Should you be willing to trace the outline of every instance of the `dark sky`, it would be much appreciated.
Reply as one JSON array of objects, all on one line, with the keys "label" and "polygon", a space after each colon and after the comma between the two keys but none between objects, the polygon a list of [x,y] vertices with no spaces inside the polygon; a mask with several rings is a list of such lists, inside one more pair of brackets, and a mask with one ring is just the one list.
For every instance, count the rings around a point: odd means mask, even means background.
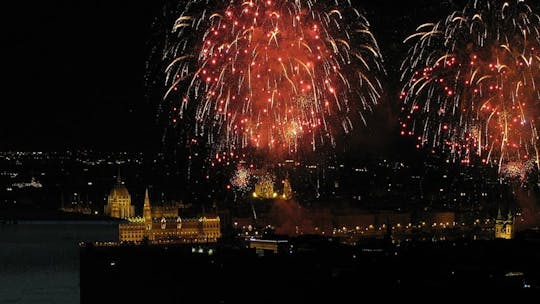
[{"label": "dark sky", "polygon": [[[145,100],[145,63],[149,55],[153,19],[159,16],[165,0],[139,1],[74,0],[58,1],[43,1],[29,0],[3,4],[2,13],[2,47],[4,53],[2,67],[4,79],[2,86],[2,104],[0,112],[0,150],[58,150],[78,147],[105,150],[143,150],[150,145],[159,145],[160,131],[155,122],[157,100]],[[397,68],[404,49],[400,41],[420,23],[436,20],[457,7],[454,2],[464,3],[464,0],[446,1],[415,0],[411,1],[381,0],[352,1],[366,10],[386,60],[388,73],[386,98],[374,114],[369,127],[360,131],[355,142],[365,145],[374,145],[375,149],[393,149],[395,145],[397,113]]]},{"label": "dark sky", "polygon": [[152,108],[144,98],[144,84],[143,79],[148,51],[147,43],[153,18],[159,14],[161,1],[104,1],[97,0],[73,1],[32,1],[19,1],[4,5],[3,12],[3,49],[8,52],[3,58],[2,68],[5,80],[2,85],[3,98],[0,122],[0,149],[59,149],[82,146],[116,150],[131,149],[143,144],[148,134],[147,127],[152,127],[153,115],[147,111]]}]

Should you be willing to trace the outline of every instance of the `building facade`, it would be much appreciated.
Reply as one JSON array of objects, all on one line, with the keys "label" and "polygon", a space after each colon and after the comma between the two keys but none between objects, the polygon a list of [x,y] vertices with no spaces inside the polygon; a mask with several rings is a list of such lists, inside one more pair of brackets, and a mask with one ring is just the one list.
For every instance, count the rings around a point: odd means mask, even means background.
[{"label": "building facade", "polygon": [[151,209],[151,213],[153,218],[163,218],[161,217],[170,218],[174,218],[178,216],[178,213],[180,208],[180,204],[176,202],[172,202],[170,203],[166,203],[159,206],[154,205]]},{"label": "building facade", "polygon": [[104,209],[104,214],[116,218],[127,219],[135,216],[135,212],[134,207],[131,203],[131,197],[125,185],[121,180],[118,174],[117,184],[113,188],[110,193],[108,197],[108,202]]},{"label": "building facade", "polygon": [[267,176],[264,176],[260,178],[260,179],[255,185],[255,189],[253,193],[253,197],[256,198],[265,199],[269,199],[276,198],[277,194],[274,190],[274,183],[272,178]]},{"label": "building facade", "polygon": [[506,220],[502,217],[500,209],[499,209],[495,224],[495,238],[502,239],[512,239],[514,235],[514,219],[510,211],[509,211]]},{"label": "building facade", "polygon": [[255,185],[254,191],[252,194],[253,198],[264,199],[275,199],[277,198],[282,199],[289,200],[293,198],[293,191],[290,182],[288,178],[282,181],[283,186],[282,193],[278,194],[275,188],[273,177],[263,176]]},{"label": "building facade", "polygon": [[[197,243],[216,242],[221,236],[220,218],[218,216],[212,217],[208,217],[190,218],[184,219],[179,216],[177,208],[175,217],[155,217],[156,212],[152,212],[148,191],[146,191],[142,217],[127,218],[128,222],[119,225],[119,238],[120,242],[140,242],[146,239],[151,242],[172,242]],[[172,215],[169,211],[167,215]]]}]

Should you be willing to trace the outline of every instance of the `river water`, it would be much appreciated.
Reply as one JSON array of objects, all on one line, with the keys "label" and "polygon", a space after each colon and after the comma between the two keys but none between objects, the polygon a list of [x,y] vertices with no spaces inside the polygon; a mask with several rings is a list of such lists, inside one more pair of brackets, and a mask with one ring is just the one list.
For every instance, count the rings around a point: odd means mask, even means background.
[{"label": "river water", "polygon": [[79,278],[79,243],[87,241],[117,241],[118,237],[117,223],[107,222],[53,222],[38,221],[34,222],[21,222],[17,224],[0,225],[0,303],[59,303],[80,303]]}]

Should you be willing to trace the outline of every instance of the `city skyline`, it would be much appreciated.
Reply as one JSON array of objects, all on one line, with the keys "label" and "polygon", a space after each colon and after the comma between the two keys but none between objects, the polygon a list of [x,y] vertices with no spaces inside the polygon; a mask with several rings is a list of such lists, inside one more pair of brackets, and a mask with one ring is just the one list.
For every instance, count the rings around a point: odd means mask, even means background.
[{"label": "city skyline", "polygon": [[337,303],[375,296],[417,301],[431,294],[463,298],[508,295],[515,299],[540,291],[540,0],[281,0],[33,1],[9,1],[4,6],[3,106],[0,112],[0,303],[17,303],[254,303]]}]

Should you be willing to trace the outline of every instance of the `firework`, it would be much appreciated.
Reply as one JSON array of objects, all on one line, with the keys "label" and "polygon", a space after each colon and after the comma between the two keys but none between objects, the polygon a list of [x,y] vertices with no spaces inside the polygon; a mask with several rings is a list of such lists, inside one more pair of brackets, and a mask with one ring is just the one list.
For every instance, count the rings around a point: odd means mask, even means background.
[{"label": "firework", "polygon": [[249,169],[239,166],[230,181],[231,184],[236,190],[245,194],[246,193],[250,190],[251,186],[251,179],[252,177],[251,172]]},{"label": "firework", "polygon": [[402,80],[405,84],[401,97],[405,103],[403,108],[405,112],[401,134],[415,136],[418,141],[417,147],[427,147],[432,150],[441,149],[452,154],[455,160],[467,162],[474,156],[487,164],[498,164],[500,173],[506,163],[525,163],[532,160],[538,166],[539,151],[540,99],[540,19],[523,0],[476,0],[469,3],[463,11],[452,12],[444,21],[422,25],[404,41],[416,40],[402,66]]},{"label": "firework", "polygon": [[504,164],[501,171],[501,175],[508,180],[520,180],[523,184],[526,180],[529,173],[533,172],[536,166],[532,160],[525,162],[509,162]]},{"label": "firework", "polygon": [[231,152],[248,148],[293,152],[305,146],[314,149],[326,143],[334,144],[335,135],[350,132],[357,121],[365,121],[364,114],[378,102],[381,92],[381,85],[377,77],[383,71],[381,54],[366,19],[348,1],[298,0],[271,0],[229,1],[195,0],[189,2],[174,24],[174,36],[165,55],[168,66],[166,70],[166,100],[174,100],[172,107],[174,124],[183,120],[193,121],[193,137],[205,138],[215,150]]}]

